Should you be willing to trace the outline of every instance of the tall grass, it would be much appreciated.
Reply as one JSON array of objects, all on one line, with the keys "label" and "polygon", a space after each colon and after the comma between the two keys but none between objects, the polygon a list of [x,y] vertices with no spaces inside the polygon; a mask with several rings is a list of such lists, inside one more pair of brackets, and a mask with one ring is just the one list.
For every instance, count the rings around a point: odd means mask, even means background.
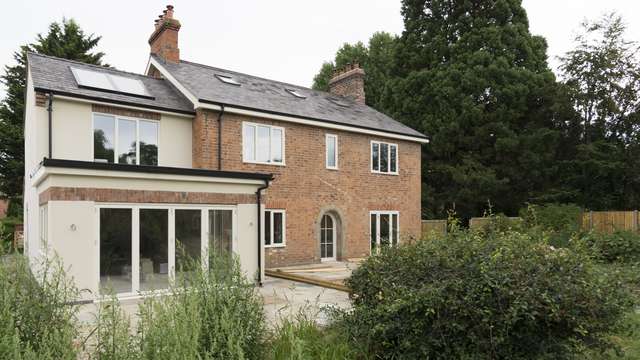
[{"label": "tall grass", "polygon": [[66,278],[60,261],[45,259],[39,266],[34,278],[25,257],[16,254],[8,255],[0,255],[0,359],[75,359],[77,355],[77,348],[75,344],[78,334],[75,321],[77,308],[68,304],[79,296],[72,282]]},{"label": "tall grass", "polygon": [[314,359],[318,360],[349,359],[366,359],[365,354],[349,338],[347,333],[337,326],[320,327],[314,322],[318,314],[302,308],[293,318],[284,318],[274,329],[268,344],[268,349],[264,357],[271,360],[281,360],[290,359],[295,360]]},{"label": "tall grass", "polygon": [[253,284],[244,277],[238,259],[229,255],[210,257],[206,270],[199,262],[192,262],[184,272],[179,272],[171,285],[169,293],[162,296],[149,296],[138,307],[138,321],[135,333],[131,329],[129,320],[119,306],[116,300],[110,300],[101,305],[97,318],[96,344],[91,356],[100,359],[260,359],[264,351],[263,343],[267,333],[262,301]]}]

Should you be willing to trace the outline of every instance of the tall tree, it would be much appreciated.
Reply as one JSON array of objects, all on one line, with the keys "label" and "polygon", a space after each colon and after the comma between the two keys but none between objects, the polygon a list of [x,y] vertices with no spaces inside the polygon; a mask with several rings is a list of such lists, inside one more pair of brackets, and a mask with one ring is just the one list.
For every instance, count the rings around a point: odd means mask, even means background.
[{"label": "tall tree", "polygon": [[23,119],[25,106],[24,102],[26,82],[26,52],[30,51],[42,54],[80,61],[92,64],[101,65],[104,52],[92,52],[102,37],[86,34],[74,20],[63,19],[61,23],[55,22],[50,24],[47,34],[43,36],[39,34],[34,43],[22,46],[14,54],[15,65],[5,67],[5,73],[0,79],[7,88],[6,96],[0,103],[0,194],[9,197],[14,197],[22,195],[23,187],[24,161],[24,128]]},{"label": "tall tree", "polygon": [[592,209],[613,209],[636,208],[640,205],[640,107],[640,75],[639,44],[625,39],[626,26],[619,15],[610,13],[595,21],[586,21],[582,24],[581,31],[575,40],[576,47],[561,58],[562,79],[578,116],[565,126],[565,142],[574,148],[564,152],[565,186],[574,193],[574,201]]},{"label": "tall tree", "polygon": [[489,201],[498,212],[514,213],[527,201],[535,201],[543,194],[556,170],[553,165],[559,132],[553,127],[557,115],[552,104],[558,90],[554,75],[548,66],[545,39],[530,34],[527,16],[520,0],[404,0],[402,6],[405,29],[398,43],[391,79],[383,97],[383,110],[409,125],[427,134],[431,141],[423,150],[423,208],[426,216],[444,216],[447,209],[454,208],[463,218],[481,214]]},{"label": "tall tree", "polygon": [[378,109],[382,108],[380,102],[389,76],[389,72],[393,61],[394,47],[397,39],[388,33],[382,32],[376,32],[369,40],[368,47],[361,42],[354,44],[345,43],[337,52],[333,62],[324,62],[318,74],[314,78],[313,89],[324,91],[329,91],[329,82],[335,69],[341,68],[350,63],[356,62],[360,64],[365,72],[365,87],[366,103],[370,106]]}]

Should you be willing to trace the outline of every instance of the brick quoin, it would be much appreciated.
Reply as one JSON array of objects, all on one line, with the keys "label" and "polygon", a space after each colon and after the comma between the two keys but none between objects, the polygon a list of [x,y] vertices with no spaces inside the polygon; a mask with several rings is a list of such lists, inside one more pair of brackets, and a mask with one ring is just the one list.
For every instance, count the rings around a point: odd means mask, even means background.
[{"label": "brick quoin", "polygon": [[[394,210],[400,212],[399,224],[401,241],[420,236],[421,220],[421,147],[419,143],[285,122],[238,115],[226,112],[222,121],[222,170],[273,173],[275,179],[264,193],[266,208],[286,210],[286,248],[266,248],[267,267],[277,267],[320,262],[319,223],[323,214],[329,210],[340,217],[342,238],[337,243],[339,259],[360,258],[370,255],[370,211],[381,210]],[[242,125],[242,121],[285,127],[285,166],[242,163]],[[199,111],[193,126],[194,149],[193,160],[194,167],[213,169],[217,168],[217,111]],[[370,170],[370,143],[373,139],[398,144],[399,175],[373,174]],[[325,169],[325,134],[334,134],[338,136],[338,170]]]}]

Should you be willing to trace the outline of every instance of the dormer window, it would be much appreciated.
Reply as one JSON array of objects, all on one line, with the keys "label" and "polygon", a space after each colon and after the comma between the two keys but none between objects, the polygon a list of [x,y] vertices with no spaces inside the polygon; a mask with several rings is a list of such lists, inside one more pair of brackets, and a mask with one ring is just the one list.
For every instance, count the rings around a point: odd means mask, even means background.
[{"label": "dormer window", "polygon": [[295,89],[285,89],[287,92],[294,96],[298,98],[305,99],[306,99],[306,96],[302,94],[302,93]]},{"label": "dormer window", "polygon": [[238,86],[242,85],[233,78],[233,77],[225,75],[217,74],[215,74],[215,77],[221,81],[227,84]]}]

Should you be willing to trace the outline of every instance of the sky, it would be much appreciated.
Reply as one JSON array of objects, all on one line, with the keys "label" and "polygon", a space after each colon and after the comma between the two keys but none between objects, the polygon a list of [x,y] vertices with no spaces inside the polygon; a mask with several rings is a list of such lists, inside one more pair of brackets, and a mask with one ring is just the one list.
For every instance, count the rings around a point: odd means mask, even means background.
[{"label": "sky", "polygon": [[[304,86],[311,86],[313,78],[324,61],[332,60],[335,53],[345,42],[367,41],[374,32],[379,31],[401,34],[403,27],[399,0],[316,0],[312,1],[290,0],[227,0],[191,1],[112,0],[105,2],[78,0],[32,1],[8,1],[2,5],[3,25],[0,35],[0,66],[13,65],[13,53],[20,45],[33,41],[38,33],[46,33],[48,25],[65,17],[75,19],[86,32],[102,36],[98,49],[106,53],[105,62],[121,70],[143,73],[148,59],[149,47],[147,41],[153,30],[153,22],[169,2],[175,6],[174,17],[181,21],[179,46],[182,59]],[[549,47],[548,53],[551,66],[555,71],[558,64],[557,57],[571,49],[572,41],[581,22],[587,18],[592,19],[612,10],[622,14],[628,26],[628,39],[640,42],[640,2],[632,0],[522,0],[528,14],[531,32],[546,37]],[[4,88],[0,86],[0,97],[4,97]]]}]

